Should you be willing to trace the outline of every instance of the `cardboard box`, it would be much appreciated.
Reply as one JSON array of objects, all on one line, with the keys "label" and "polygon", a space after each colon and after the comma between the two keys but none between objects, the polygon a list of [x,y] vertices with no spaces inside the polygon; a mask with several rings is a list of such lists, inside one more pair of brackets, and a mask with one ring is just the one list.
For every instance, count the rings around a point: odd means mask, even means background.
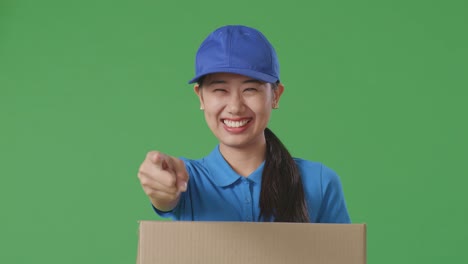
[{"label": "cardboard box", "polygon": [[296,264],[306,263],[323,264],[366,264],[366,224],[320,224],[298,223],[270,223],[248,222],[183,222],[161,221],[140,221],[137,264],[178,264],[182,263],[199,264],[283,264],[287,263]]}]

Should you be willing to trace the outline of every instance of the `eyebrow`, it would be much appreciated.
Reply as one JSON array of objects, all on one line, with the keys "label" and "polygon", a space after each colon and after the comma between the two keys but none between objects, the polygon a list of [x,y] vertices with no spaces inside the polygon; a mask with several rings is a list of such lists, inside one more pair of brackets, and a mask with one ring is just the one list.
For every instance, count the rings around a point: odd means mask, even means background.
[{"label": "eyebrow", "polygon": [[[208,85],[219,84],[224,84],[228,83],[224,80],[213,80],[208,83]],[[264,83],[258,80],[253,79],[249,79],[242,82],[245,84],[246,83],[256,83],[260,84]]]}]

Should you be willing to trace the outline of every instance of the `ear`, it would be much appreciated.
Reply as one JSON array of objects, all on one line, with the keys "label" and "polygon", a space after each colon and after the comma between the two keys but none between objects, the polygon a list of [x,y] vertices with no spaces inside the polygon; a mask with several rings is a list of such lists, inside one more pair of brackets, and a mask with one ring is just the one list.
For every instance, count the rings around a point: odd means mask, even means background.
[{"label": "ear", "polygon": [[197,95],[199,99],[200,103],[200,110],[204,110],[204,106],[203,95],[201,87],[197,84],[195,85],[194,86],[194,91]]},{"label": "ear", "polygon": [[279,108],[279,103],[282,93],[283,95],[284,89],[284,85],[281,83],[279,83],[277,88],[273,90],[273,103],[272,108],[276,109]]}]

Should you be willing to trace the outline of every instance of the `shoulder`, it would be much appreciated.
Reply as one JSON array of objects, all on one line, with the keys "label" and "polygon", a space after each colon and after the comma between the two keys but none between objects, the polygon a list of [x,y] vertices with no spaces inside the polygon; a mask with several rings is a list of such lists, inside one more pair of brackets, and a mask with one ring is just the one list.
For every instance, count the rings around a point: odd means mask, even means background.
[{"label": "shoulder", "polygon": [[315,222],[320,223],[351,223],[348,213],[340,179],[338,175],[335,171],[321,163],[294,158],[299,169],[302,179],[307,199],[311,219]]},{"label": "shoulder", "polygon": [[312,161],[299,158],[294,158],[299,170],[302,177],[303,177],[303,181],[307,182],[312,181],[319,181],[321,186],[326,186],[330,184],[335,184],[340,182],[339,177],[335,171],[327,166],[320,162]]},{"label": "shoulder", "polygon": [[323,164],[319,162],[307,160],[300,158],[293,158],[293,159],[300,170],[314,171],[318,172],[320,171]]}]

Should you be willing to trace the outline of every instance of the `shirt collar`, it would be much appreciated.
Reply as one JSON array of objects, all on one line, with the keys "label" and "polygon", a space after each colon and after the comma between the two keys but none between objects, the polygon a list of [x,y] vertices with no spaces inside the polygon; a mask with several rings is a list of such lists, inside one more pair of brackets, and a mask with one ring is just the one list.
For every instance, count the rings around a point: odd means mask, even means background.
[{"label": "shirt collar", "polygon": [[[215,184],[221,187],[225,187],[232,184],[237,181],[244,177],[235,172],[222,155],[219,149],[219,144],[209,155],[204,158],[205,163],[209,169],[209,176]],[[261,183],[263,169],[264,167],[264,161],[260,166],[245,179],[247,179],[259,184]]]}]

